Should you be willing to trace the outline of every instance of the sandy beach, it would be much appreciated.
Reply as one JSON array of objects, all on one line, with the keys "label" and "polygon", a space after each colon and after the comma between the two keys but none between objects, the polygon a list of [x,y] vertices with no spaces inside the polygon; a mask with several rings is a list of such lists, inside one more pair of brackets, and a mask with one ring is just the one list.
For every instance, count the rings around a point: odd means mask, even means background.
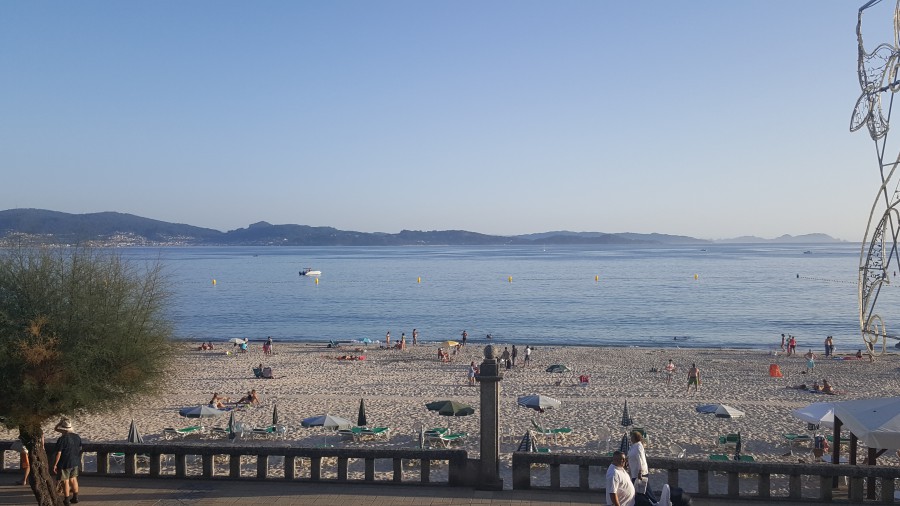
[{"label": "sandy beach", "polygon": [[[548,427],[570,426],[574,432],[556,444],[547,442],[555,452],[598,452],[617,447],[624,431],[620,423],[625,400],[636,425],[648,432],[647,456],[669,456],[672,443],[687,449],[687,458],[705,458],[711,453],[728,451],[715,445],[716,436],[741,431],[745,452],[759,460],[788,462],[810,457],[809,442],[789,455],[784,433],[807,433],[805,424],[789,414],[792,409],[816,402],[900,395],[900,384],[896,383],[899,355],[886,355],[875,361],[818,359],[813,374],[806,374],[806,360],[801,355],[790,357],[773,351],[570,347],[536,347],[526,368],[520,348],[518,366],[504,372],[501,395],[501,452],[506,463],[535,418]],[[286,439],[293,445],[322,445],[326,434],[319,428],[301,428],[300,420],[326,412],[355,421],[360,399],[365,399],[369,425],[391,427],[390,439],[361,443],[330,438],[329,444],[415,447],[418,429],[451,425],[454,431],[467,431],[470,436],[459,443],[474,455],[478,454],[479,388],[467,385],[466,373],[469,362],[481,363],[484,343],[468,344],[446,364],[437,360],[437,343],[421,343],[404,351],[352,344],[335,349],[309,344],[275,344],[275,355],[264,356],[260,342],[252,344],[248,353],[227,354],[232,345],[217,345],[213,351],[199,351],[196,343],[182,343],[172,375],[161,397],[144,399],[116,413],[73,417],[76,429],[87,441],[124,441],[132,417],[148,442],[162,437],[163,427],[181,427],[195,423],[178,416],[179,408],[207,403],[215,391],[236,400],[253,387],[260,393],[261,405],[238,412],[237,420],[255,426],[269,425],[276,402],[280,419],[289,428]],[[424,403],[444,399],[463,401],[477,409],[474,416],[446,418],[425,410]],[[516,405],[516,397],[534,392],[561,400],[561,408],[541,415]],[[743,418],[730,420],[697,413],[694,407],[707,403],[725,403],[747,413]],[[841,393],[834,396],[787,388],[825,378]],[[702,383],[699,393],[686,393],[687,371],[693,362],[700,368]],[[275,379],[255,379],[251,369],[261,363],[274,369]],[[669,358],[678,366],[673,382],[667,386],[663,369]],[[545,371],[551,364],[566,364],[573,372],[553,375]],[[778,363],[784,378],[770,378],[769,366]],[[591,376],[589,386],[578,386],[577,377],[583,374]],[[344,354],[365,355],[365,360],[338,360]],[[225,426],[226,416],[206,422],[208,426]],[[880,462],[897,464],[897,456],[888,453]],[[2,439],[15,439],[16,431],[0,432]],[[52,424],[47,424],[47,437],[53,437]]]}]

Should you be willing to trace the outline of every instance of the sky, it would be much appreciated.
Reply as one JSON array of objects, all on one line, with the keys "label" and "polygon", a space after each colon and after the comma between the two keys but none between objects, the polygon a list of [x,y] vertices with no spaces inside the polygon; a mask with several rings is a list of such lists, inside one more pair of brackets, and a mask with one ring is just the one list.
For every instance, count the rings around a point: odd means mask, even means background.
[{"label": "sky", "polygon": [[[7,1],[0,3],[0,209],[37,208],[73,213],[113,211],[228,231],[261,221],[394,233],[404,230],[466,230],[488,234],[511,235],[559,230],[677,234],[709,239],[825,233],[847,241],[862,241],[880,182],[874,145],[866,132],[849,132],[851,112],[860,93],[857,75],[856,18],[860,2],[843,0],[665,1],[306,1]],[[893,3],[887,0],[865,15],[866,46],[890,41]]]}]

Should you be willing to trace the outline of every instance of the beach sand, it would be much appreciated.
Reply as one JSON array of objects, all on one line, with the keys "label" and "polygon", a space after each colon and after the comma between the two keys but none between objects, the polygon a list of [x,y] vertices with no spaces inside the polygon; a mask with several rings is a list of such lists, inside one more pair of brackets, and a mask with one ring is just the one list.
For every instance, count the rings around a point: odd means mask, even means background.
[{"label": "beach sand", "polygon": [[[789,454],[784,433],[808,434],[806,424],[791,416],[790,410],[812,403],[900,395],[897,377],[900,356],[891,353],[875,361],[819,359],[813,374],[805,374],[806,359],[756,350],[702,349],[672,349],[538,346],[533,352],[529,366],[523,367],[524,347],[519,349],[518,366],[504,373],[500,398],[503,471],[508,483],[511,455],[534,418],[547,427],[571,427],[574,432],[556,444],[546,442],[554,452],[597,453],[617,448],[625,429],[620,425],[625,400],[635,424],[648,432],[647,456],[670,456],[670,446],[676,444],[686,449],[686,457],[704,459],[711,453],[731,451],[715,445],[716,436],[741,431],[744,453],[764,461],[796,462],[800,459],[811,460],[809,442]],[[237,420],[255,426],[269,425],[276,402],[281,422],[290,428],[286,438],[290,445],[315,447],[326,443],[325,431],[300,427],[301,419],[326,413],[356,421],[360,399],[365,399],[369,426],[391,426],[390,439],[362,442],[342,441],[333,435],[326,444],[402,448],[417,446],[417,429],[451,425],[453,432],[464,431],[471,435],[460,443],[474,457],[478,456],[479,388],[467,385],[466,373],[469,362],[481,363],[484,343],[468,344],[446,364],[437,360],[437,343],[421,344],[403,351],[353,344],[334,349],[312,344],[275,344],[275,355],[265,356],[259,343],[254,343],[246,354],[227,354],[232,345],[220,345],[211,351],[197,351],[197,343],[184,343],[162,395],[141,400],[112,414],[74,416],[75,431],[88,441],[123,441],[133,417],[147,442],[160,439],[163,427],[181,427],[195,423],[178,416],[179,407],[206,404],[215,391],[237,400],[253,387],[260,393],[261,406],[237,412]],[[425,410],[424,403],[446,399],[459,400],[476,408],[474,416],[446,418]],[[561,400],[561,408],[542,414],[516,405],[516,397],[536,392]],[[695,406],[707,403],[725,403],[747,413],[742,419],[724,419],[695,412]],[[826,378],[842,394],[833,396],[785,388]],[[686,372],[693,362],[701,369],[702,384],[699,393],[686,393]],[[261,363],[274,369],[275,379],[255,379],[251,369]],[[667,385],[663,368],[669,358],[678,366],[672,385]],[[551,364],[566,364],[573,372],[552,375],[544,370]],[[784,378],[770,378],[769,365],[778,363]],[[366,355],[362,361],[337,360],[343,354]],[[888,452],[879,463],[897,464],[897,456]],[[227,416],[205,422],[209,426],[225,426]],[[588,387],[576,384],[581,374],[591,375]],[[0,439],[15,439],[16,431],[0,431]],[[52,420],[45,429],[49,440],[54,437]],[[502,351],[506,343],[492,343]]]}]

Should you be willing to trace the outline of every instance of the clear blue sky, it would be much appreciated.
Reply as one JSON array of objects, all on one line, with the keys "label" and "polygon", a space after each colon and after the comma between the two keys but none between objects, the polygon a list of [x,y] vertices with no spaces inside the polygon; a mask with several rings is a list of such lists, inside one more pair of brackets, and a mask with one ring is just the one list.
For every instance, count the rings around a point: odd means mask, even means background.
[{"label": "clear blue sky", "polygon": [[[865,132],[849,133],[850,113],[860,92],[856,74],[856,12],[862,2],[841,0],[667,1],[304,1],[0,2],[0,209],[30,207],[76,213],[115,211],[227,231],[261,220],[373,232],[458,229],[505,235],[558,230],[684,234],[705,239],[823,232],[846,240],[861,241],[879,180],[872,143]],[[890,41],[891,1],[879,6],[868,42]]]}]

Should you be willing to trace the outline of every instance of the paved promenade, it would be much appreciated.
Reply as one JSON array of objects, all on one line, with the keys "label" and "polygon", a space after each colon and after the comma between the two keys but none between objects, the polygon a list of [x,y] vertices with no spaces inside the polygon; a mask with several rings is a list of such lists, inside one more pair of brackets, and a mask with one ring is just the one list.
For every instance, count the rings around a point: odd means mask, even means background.
[{"label": "paved promenade", "polygon": [[[462,488],[377,485],[344,485],[276,482],[185,480],[168,479],[160,480],[116,478],[81,477],[82,490],[79,505],[127,506],[134,505],[246,505],[286,506],[290,505],[345,506],[434,505],[500,505],[504,506],[605,504],[599,494],[537,491],[516,491],[488,492]],[[36,504],[28,487],[13,485],[14,475],[5,473],[0,476],[0,504]],[[762,506],[762,501],[725,501],[718,499],[693,500],[695,506]],[[811,502],[796,503],[778,502],[782,506],[809,506],[815,504]]]}]

